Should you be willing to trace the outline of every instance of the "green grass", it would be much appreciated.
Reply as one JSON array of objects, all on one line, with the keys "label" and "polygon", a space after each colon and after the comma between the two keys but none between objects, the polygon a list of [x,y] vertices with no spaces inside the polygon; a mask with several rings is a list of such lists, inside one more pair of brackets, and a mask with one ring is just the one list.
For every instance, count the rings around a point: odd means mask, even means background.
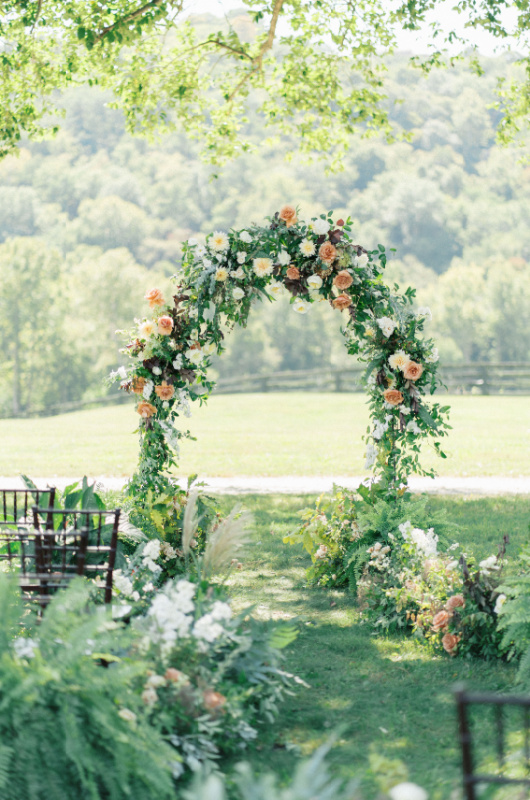
[{"label": "green grass", "polygon": [[[189,427],[197,441],[184,441],[178,474],[182,476],[197,472],[207,476],[358,475],[365,474],[362,436],[369,424],[365,397],[359,394],[273,393],[212,396],[205,407],[194,407],[194,416],[189,420],[183,419],[183,428]],[[9,476],[22,472],[35,476],[130,475],[135,468],[138,450],[137,436],[132,435],[138,419],[131,405],[83,411],[42,419],[0,420],[0,475]],[[530,476],[530,404],[527,397],[505,397],[459,396],[449,398],[453,429],[445,443],[449,458],[443,462],[429,449],[425,454],[424,463],[446,476]]]},{"label": "green grass", "polygon": [[[261,733],[258,748],[250,757],[257,769],[274,768],[286,778],[292,771],[293,752],[307,756],[336,729],[344,728],[329,757],[335,769],[345,777],[365,770],[371,748],[407,763],[411,779],[429,789],[431,800],[447,800],[460,781],[460,762],[452,688],[457,681],[464,681],[475,690],[510,691],[513,687],[514,667],[501,662],[490,663],[436,656],[409,638],[373,636],[369,628],[360,624],[354,597],[347,592],[312,589],[304,585],[304,571],[309,559],[299,548],[284,545],[281,538],[297,524],[297,511],[315,500],[306,496],[273,496],[222,497],[223,510],[228,510],[238,499],[255,514],[255,538],[242,571],[234,574],[229,582],[236,607],[255,606],[255,613],[265,618],[300,619],[300,636],[288,650],[287,670],[300,676],[311,688],[298,688],[295,695],[287,699],[275,724]],[[520,545],[527,540],[530,517],[530,499],[494,498],[436,498],[431,503],[447,510],[449,518],[463,527],[458,537],[466,549],[481,558],[491,553],[504,531],[511,532],[510,554],[515,555]],[[494,744],[493,732],[483,725],[479,735]],[[365,796],[375,798],[375,786],[368,777]]]}]

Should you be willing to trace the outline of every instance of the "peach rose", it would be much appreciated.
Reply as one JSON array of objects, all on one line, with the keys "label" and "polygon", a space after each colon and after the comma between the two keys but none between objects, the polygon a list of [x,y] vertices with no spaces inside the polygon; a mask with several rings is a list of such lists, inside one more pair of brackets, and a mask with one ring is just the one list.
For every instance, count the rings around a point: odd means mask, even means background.
[{"label": "peach rose", "polygon": [[158,320],[158,330],[159,334],[164,335],[170,335],[172,331],[173,327],[173,320],[168,316],[161,316]]},{"label": "peach rose", "polygon": [[288,279],[292,280],[296,280],[300,278],[300,273],[299,269],[295,266],[290,266],[287,270],[286,275]]},{"label": "peach rose", "polygon": [[464,597],[460,594],[458,594],[453,596],[449,597],[446,603],[446,609],[449,611],[453,611],[459,607],[465,608],[465,602]]},{"label": "peach rose", "polygon": [[204,706],[210,711],[215,711],[222,708],[226,702],[226,697],[219,693],[213,690],[205,690],[203,693],[203,698]]},{"label": "peach rose", "polygon": [[145,298],[148,302],[150,307],[160,306],[164,304],[164,299],[161,291],[157,288],[154,288],[146,293]]},{"label": "peach rose", "polygon": [[164,677],[168,680],[172,682],[178,683],[183,681],[188,682],[186,675],[179,670],[170,667],[165,671]]},{"label": "peach rose", "polygon": [[137,407],[137,411],[144,419],[148,419],[156,414],[156,407],[149,403],[145,401],[139,403]]},{"label": "peach rose", "polygon": [[442,645],[445,651],[451,655],[455,655],[455,651],[460,640],[460,637],[450,633],[446,633],[442,639]]},{"label": "peach rose", "polygon": [[413,361],[409,361],[403,369],[404,377],[408,380],[415,381],[420,378],[425,368],[420,364]]},{"label": "peach rose", "polygon": [[296,223],[297,221],[296,209],[291,205],[284,205],[280,210],[279,215],[280,219],[284,221],[287,227],[289,227]]},{"label": "peach rose", "polygon": [[333,281],[333,284],[342,291],[350,287],[353,283],[353,279],[351,275],[345,270],[341,270],[336,276]]},{"label": "peach rose", "polygon": [[402,394],[399,390],[389,388],[383,392],[383,396],[386,402],[390,404],[395,406],[399,405],[403,402],[404,398]]},{"label": "peach rose", "polygon": [[329,263],[333,262],[337,256],[337,250],[331,242],[327,241],[322,244],[319,249],[319,256],[322,261]]},{"label": "peach rose", "polygon": [[134,376],[132,382],[132,391],[137,394],[142,394],[145,387],[146,381],[145,377],[138,376]]},{"label": "peach rose", "polygon": [[441,610],[434,615],[432,625],[432,629],[436,632],[446,629],[450,619],[451,615],[445,610]]},{"label": "peach rose", "polygon": [[333,307],[341,311],[341,312],[352,304],[351,298],[346,294],[341,294],[333,300]]},{"label": "peach rose", "polygon": [[169,384],[164,380],[161,385],[155,387],[155,392],[158,397],[163,400],[169,400],[174,396],[175,390],[173,385]]}]

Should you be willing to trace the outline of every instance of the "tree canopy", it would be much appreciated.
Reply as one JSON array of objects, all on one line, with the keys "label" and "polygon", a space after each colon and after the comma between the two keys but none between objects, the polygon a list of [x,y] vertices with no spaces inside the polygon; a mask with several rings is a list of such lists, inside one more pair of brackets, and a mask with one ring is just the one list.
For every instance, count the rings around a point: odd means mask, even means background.
[{"label": "tree canopy", "polygon": [[[420,62],[425,70],[444,62],[444,45],[460,40],[463,48],[468,43],[461,31],[445,30],[436,15],[444,4],[441,0],[404,0],[392,4],[382,0],[244,0],[242,10],[226,16],[220,28],[212,30],[212,18],[185,16],[183,0],[116,0],[112,3],[81,0],[3,0],[0,21],[0,156],[9,153],[24,135],[34,137],[57,126],[58,92],[73,84],[95,84],[112,91],[113,103],[124,111],[129,132],[161,133],[179,126],[199,137],[206,157],[216,164],[250,148],[252,141],[248,134],[248,120],[258,113],[275,133],[282,134],[289,149],[289,136],[301,152],[343,153],[354,130],[382,130],[390,137],[392,133],[384,87],[385,57],[395,49],[399,31],[431,26],[433,50]],[[455,0],[465,28],[482,28],[498,39],[523,45],[530,25],[528,0]],[[521,58],[527,74],[503,84],[499,100],[505,111],[500,131],[506,139],[516,134],[530,107],[530,60]],[[506,9],[515,14],[510,29],[504,20]]]}]

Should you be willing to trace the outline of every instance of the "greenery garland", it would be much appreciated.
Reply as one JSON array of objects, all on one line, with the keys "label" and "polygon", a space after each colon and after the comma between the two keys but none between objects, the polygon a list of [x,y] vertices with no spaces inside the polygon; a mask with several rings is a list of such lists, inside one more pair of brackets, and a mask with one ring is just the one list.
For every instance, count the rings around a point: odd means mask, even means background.
[{"label": "greenery garland", "polygon": [[[177,463],[179,439],[190,434],[174,426],[178,418],[190,415],[190,400],[205,401],[215,384],[208,377],[211,355],[222,352],[225,333],[236,325],[245,326],[253,301],[289,294],[293,311],[306,314],[314,302],[328,302],[345,317],[343,332],[348,352],[368,364],[363,378],[369,395],[371,422],[366,435],[366,468],[373,467],[374,486],[381,497],[393,499],[402,491],[410,474],[434,475],[419,464],[420,442],[429,437],[442,457],[439,440],[448,431],[447,408],[427,401],[426,393],[433,394],[440,381],[436,376],[438,356],[433,340],[424,337],[423,330],[431,311],[413,308],[415,291],[409,288],[403,295],[391,292],[382,279],[387,253],[382,245],[372,252],[353,242],[350,219],[333,222],[333,211],[307,221],[300,220],[298,209],[286,204],[263,226],[251,225],[246,230],[217,231],[207,236],[205,246],[190,238],[183,246],[182,271],[175,276],[176,290],[171,303],[167,303],[159,289],[153,288],[145,296],[150,308],[149,316],[136,321],[125,348],[130,362],[110,377],[121,380],[122,388],[137,395],[137,410],[140,417],[140,456],[138,470],[130,483],[131,495],[142,498],[149,488],[160,491],[167,487],[169,469]],[[338,427],[348,424],[346,418]]]}]

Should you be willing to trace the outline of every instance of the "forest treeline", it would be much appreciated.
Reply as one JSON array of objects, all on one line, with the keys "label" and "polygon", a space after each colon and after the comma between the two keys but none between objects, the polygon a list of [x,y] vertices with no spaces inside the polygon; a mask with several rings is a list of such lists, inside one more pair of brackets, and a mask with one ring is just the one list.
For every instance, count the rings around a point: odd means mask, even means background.
[{"label": "forest treeline", "polygon": [[[295,203],[307,217],[334,208],[338,216],[353,216],[357,241],[370,249],[380,243],[392,249],[387,279],[418,288],[418,304],[431,306],[433,317],[429,333],[437,337],[443,361],[530,361],[530,167],[523,159],[530,147],[501,147],[494,142],[498,112],[492,107],[497,76],[511,72],[509,55],[485,61],[485,74],[479,78],[461,64],[449,70],[434,71],[427,78],[407,65],[407,56],[397,54],[390,64],[388,87],[392,120],[410,139],[388,143],[382,138],[353,138],[341,172],[327,175],[321,163],[285,162],[283,141],[272,141],[258,153],[245,153],[216,177],[198,158],[195,144],[175,134],[153,143],[125,134],[121,113],[106,106],[106,97],[95,88],[81,87],[64,95],[65,120],[56,139],[22,144],[19,156],[0,161],[0,336],[4,361],[0,377],[0,414],[17,413],[106,394],[103,377],[120,363],[118,329],[125,328],[145,312],[143,296],[154,284],[169,287],[169,277],[178,270],[182,239],[259,222],[286,202]],[[340,315],[323,304],[314,305],[304,318],[292,312],[284,301],[257,306],[247,328],[227,338],[227,353],[213,365],[219,375],[347,364],[348,357],[341,342]],[[256,143],[269,135],[255,119],[248,120],[249,131]]]}]

